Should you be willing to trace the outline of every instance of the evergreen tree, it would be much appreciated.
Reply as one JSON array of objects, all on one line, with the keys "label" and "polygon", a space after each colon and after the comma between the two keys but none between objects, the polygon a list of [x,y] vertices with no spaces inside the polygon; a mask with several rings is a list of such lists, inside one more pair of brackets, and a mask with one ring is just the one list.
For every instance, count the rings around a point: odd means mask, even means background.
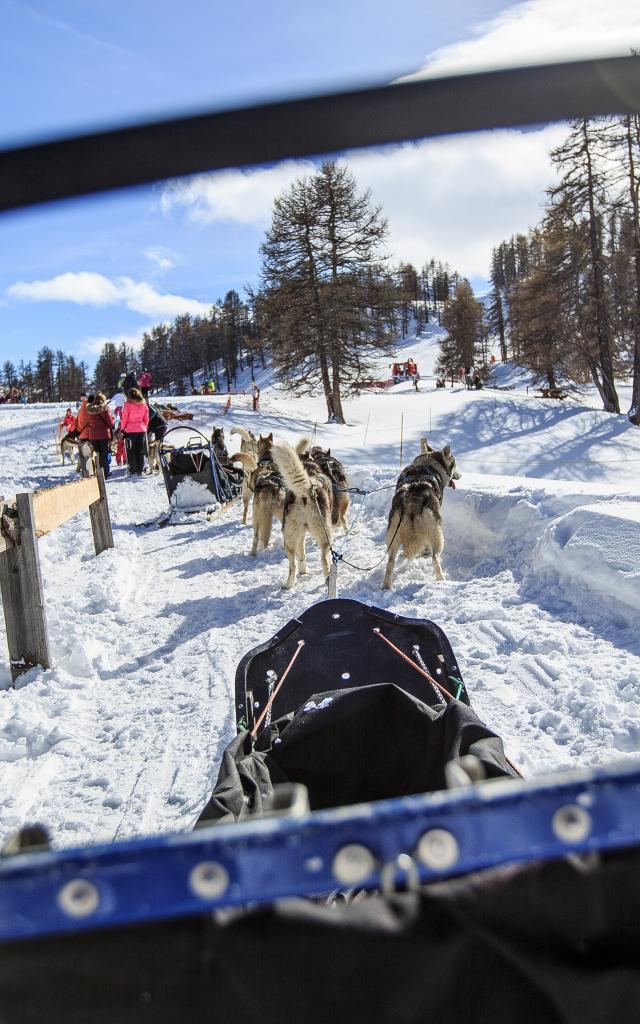
[{"label": "evergreen tree", "polygon": [[300,392],[309,392],[320,382],[323,388],[329,417],[343,423],[342,392],[356,389],[372,373],[368,356],[373,348],[385,348],[390,338],[385,326],[389,316],[390,288],[389,277],[378,251],[387,234],[387,224],[379,207],[373,207],[369,193],[359,193],[351,172],[334,161],[324,161],[319,172],[310,179],[301,179],[275,200],[271,227],[261,248],[262,272],[260,315],[268,333],[278,377]]},{"label": "evergreen tree", "polygon": [[443,326],[448,330],[448,336],[442,352],[447,356],[444,362],[438,362],[438,368],[442,373],[452,374],[462,367],[470,368],[478,364],[481,358],[479,348],[483,318],[483,306],[475,299],[471,285],[464,279],[457,284],[454,297],[445,304],[442,319]]},{"label": "evergreen tree", "polygon": [[553,151],[550,157],[562,173],[561,182],[549,192],[555,217],[563,219],[568,229],[584,225],[586,232],[586,265],[583,273],[580,292],[583,297],[581,324],[586,344],[584,349],[593,381],[599,391],[605,411],[620,412],[619,401],[615,386],[613,349],[605,267],[604,232],[603,220],[607,204],[607,174],[602,159],[602,135],[597,121],[586,119],[572,121],[568,139]]}]

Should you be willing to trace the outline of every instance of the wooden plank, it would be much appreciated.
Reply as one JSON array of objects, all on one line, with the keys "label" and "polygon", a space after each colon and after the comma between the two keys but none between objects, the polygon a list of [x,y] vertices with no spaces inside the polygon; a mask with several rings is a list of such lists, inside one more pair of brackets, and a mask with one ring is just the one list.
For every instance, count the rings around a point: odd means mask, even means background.
[{"label": "wooden plank", "polygon": [[107,497],[106,486],[103,470],[98,468],[96,477],[89,479],[95,479],[99,485],[100,499],[90,505],[89,509],[96,556],[105,550],[114,547],[112,528]]},{"label": "wooden plank", "polygon": [[79,512],[87,508],[101,498],[97,477],[92,476],[85,479],[40,490],[33,495],[33,504],[37,536],[43,536],[67,521]]},{"label": "wooden plank", "polygon": [[49,669],[51,661],[48,632],[44,604],[44,596],[38,554],[33,497],[29,492],[16,495],[20,529],[20,544],[12,547],[0,555],[0,586],[6,626],[12,677],[14,680],[22,673],[36,665]]}]

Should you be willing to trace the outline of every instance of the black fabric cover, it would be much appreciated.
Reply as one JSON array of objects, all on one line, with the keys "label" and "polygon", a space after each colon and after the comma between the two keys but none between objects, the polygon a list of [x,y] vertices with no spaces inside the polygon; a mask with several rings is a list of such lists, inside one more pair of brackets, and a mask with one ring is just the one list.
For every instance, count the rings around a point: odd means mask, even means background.
[{"label": "black fabric cover", "polygon": [[636,849],[587,862],[569,861],[496,870],[390,897],[373,895],[349,904],[323,905],[299,900],[260,910],[212,915],[1,946],[0,962],[0,1024],[242,1024],[361,1024],[423,1024],[427,1022],[471,1024],[604,1024],[637,1024],[640,1014],[640,851]]},{"label": "black fabric cover", "polygon": [[432,708],[391,683],[316,694],[294,714],[286,715],[259,732],[255,750],[248,732],[241,732],[225,750],[215,790],[199,821],[236,819],[264,812],[272,795],[274,783],[299,782],[307,786],[312,810],[445,789],[444,767],[447,761],[472,753],[482,762],[487,777],[508,776],[515,774],[505,758],[502,741],[479,720],[472,708],[456,700],[439,709]]}]

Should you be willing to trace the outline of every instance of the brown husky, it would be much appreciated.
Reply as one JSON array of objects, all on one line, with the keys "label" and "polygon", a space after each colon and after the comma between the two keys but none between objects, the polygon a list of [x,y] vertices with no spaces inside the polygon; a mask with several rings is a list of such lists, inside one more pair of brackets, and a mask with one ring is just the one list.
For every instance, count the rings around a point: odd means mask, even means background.
[{"label": "brown husky", "polygon": [[264,548],[268,546],[271,535],[273,516],[282,522],[286,490],[283,480],[272,457],[273,437],[272,433],[266,437],[260,437],[257,443],[258,458],[247,452],[240,452],[231,457],[231,462],[242,462],[244,469],[249,471],[248,488],[253,495],[253,510],[252,514],[254,538],[250,554],[256,557],[259,544]]},{"label": "brown husky", "polygon": [[306,574],[305,539],[307,531],[316,539],[320,547],[323,573],[327,578],[330,568],[330,555],[333,532],[332,516],[333,502],[332,482],[306,452],[309,442],[305,439],[298,444],[297,451],[284,442],[272,447],[272,457],[280,472],[287,488],[283,520],[283,539],[289,562],[289,575],[282,588],[290,589],[295,585],[297,560],[299,574]]},{"label": "brown husky", "polygon": [[399,476],[390,512],[386,540],[389,555],[383,585],[383,589],[392,589],[395,560],[399,549],[403,547],[405,557],[409,559],[422,555],[431,555],[432,563],[437,581],[444,580],[440,559],[444,544],[441,509],[444,493],[447,486],[455,487],[454,481],[460,478],[449,444],[439,452],[423,442],[424,450]]},{"label": "brown husky", "polygon": [[317,446],[309,450],[308,455],[331,481],[333,494],[332,522],[334,526],[341,525],[346,533],[348,529],[347,516],[350,503],[350,497],[346,490],[349,486],[344,467],[340,461],[331,455],[331,449],[325,450]]},{"label": "brown husky", "polygon": [[249,486],[251,473],[256,467],[258,459],[258,442],[254,434],[250,431],[238,426],[234,426],[231,430],[231,434],[238,434],[242,438],[240,452],[243,454],[250,454],[253,458],[252,469],[244,463],[244,460],[236,456],[232,457],[232,461],[238,461],[242,462],[244,471],[242,492],[243,510],[242,525],[246,525],[247,519],[248,508],[252,492]]}]

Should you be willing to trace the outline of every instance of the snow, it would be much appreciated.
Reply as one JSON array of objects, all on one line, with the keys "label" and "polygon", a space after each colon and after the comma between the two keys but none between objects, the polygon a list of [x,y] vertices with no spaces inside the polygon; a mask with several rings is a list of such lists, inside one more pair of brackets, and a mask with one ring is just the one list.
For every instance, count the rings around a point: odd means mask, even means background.
[{"label": "snow", "polygon": [[[436,620],[450,639],[477,713],[504,738],[508,754],[529,775],[567,766],[597,765],[637,755],[640,732],[640,432],[622,415],[603,414],[592,391],[560,403],[535,397],[526,376],[513,367],[496,365],[496,389],[468,392],[461,385],[436,391],[432,376],[440,332],[433,326],[398,348],[398,358],[415,357],[423,378],[419,394],[408,383],[347,401],[348,426],[328,425],[322,398],[294,398],[262,373],[260,412],[252,413],[250,395],[235,395],[225,417],[226,394],[172,400],[195,415],[192,425],[208,434],[214,424],[224,426],[231,451],[234,424],[293,442],[306,433],[345,462],[351,483],[372,491],[358,515],[359,497],[349,514],[355,529],[336,545],[355,567],[339,564],[338,593],[406,615]],[[27,821],[47,824],[58,847],[191,828],[210,793],[223,749],[234,734],[233,691],[236,665],[244,654],[325,594],[316,544],[307,542],[309,570],[292,593],[281,590],[287,566],[277,523],[269,550],[250,558],[251,528],[241,526],[239,504],[210,517],[184,514],[167,528],[143,527],[169,509],[161,476],[130,479],[116,467],[107,486],[116,547],[95,558],[87,512],[39,540],[54,668],[30,670],[11,687],[3,623],[0,628],[0,839]],[[451,443],[462,477],[445,496],[445,584],[436,583],[429,559],[397,563],[394,592],[382,592],[386,520],[400,461],[401,424],[404,464],[418,454],[423,435],[435,446]],[[73,479],[73,469],[59,465],[52,432],[63,405],[0,406],[0,494],[8,495]],[[387,377],[389,359],[379,360],[380,377]]]}]

